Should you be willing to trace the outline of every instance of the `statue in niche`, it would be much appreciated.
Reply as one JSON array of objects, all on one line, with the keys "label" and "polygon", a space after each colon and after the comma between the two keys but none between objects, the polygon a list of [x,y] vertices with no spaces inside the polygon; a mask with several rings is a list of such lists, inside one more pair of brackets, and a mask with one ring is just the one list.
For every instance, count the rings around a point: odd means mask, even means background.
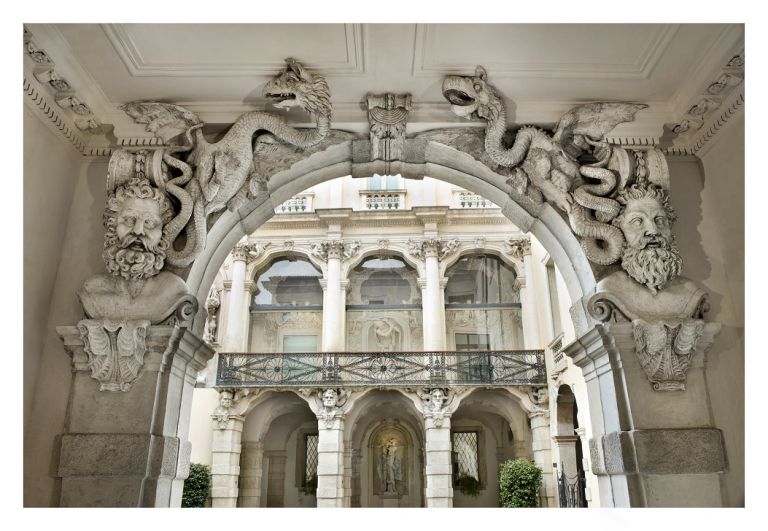
[{"label": "statue in niche", "polygon": [[398,494],[397,483],[402,481],[402,464],[401,447],[396,437],[389,437],[380,445],[380,457],[378,470],[381,483],[381,492],[387,494]]},{"label": "statue in niche", "polygon": [[381,318],[375,321],[372,328],[376,342],[377,350],[383,352],[393,352],[401,349],[401,334],[399,328],[392,319]]},{"label": "statue in niche", "polygon": [[183,299],[190,297],[186,285],[182,279],[168,271],[162,271],[170,242],[167,236],[167,225],[173,217],[172,207],[164,193],[149,182],[146,178],[134,177],[110,190],[103,218],[105,230],[103,258],[109,273],[96,275],[88,279],[78,294],[87,316],[94,319],[104,318],[122,320],[148,319],[153,325],[169,317]]}]

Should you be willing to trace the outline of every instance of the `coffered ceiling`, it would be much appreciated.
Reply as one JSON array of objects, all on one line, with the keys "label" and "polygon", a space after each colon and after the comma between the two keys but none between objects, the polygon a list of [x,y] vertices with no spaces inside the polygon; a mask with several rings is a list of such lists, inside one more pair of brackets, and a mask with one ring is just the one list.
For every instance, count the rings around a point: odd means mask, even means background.
[{"label": "coffered ceiling", "polygon": [[[573,104],[590,101],[636,101],[651,105],[636,127],[654,128],[660,137],[660,125],[677,123],[731,57],[743,51],[743,26],[724,24],[337,24],[28,24],[30,39],[50,56],[58,75],[66,78],[79,99],[87,103],[99,123],[112,126],[117,137],[147,136],[141,127],[133,124],[117,107],[134,100],[159,100],[177,103],[196,111],[206,123],[231,123],[245,110],[269,108],[261,94],[264,84],[282,68],[288,56],[325,75],[331,89],[335,124],[366,123],[362,102],[368,92],[411,93],[414,104],[409,122],[418,128],[457,121],[439,91],[445,74],[472,73],[476,64],[485,65],[491,81],[507,99],[511,122],[551,124]],[[293,121],[304,122],[307,117],[288,115]]]}]

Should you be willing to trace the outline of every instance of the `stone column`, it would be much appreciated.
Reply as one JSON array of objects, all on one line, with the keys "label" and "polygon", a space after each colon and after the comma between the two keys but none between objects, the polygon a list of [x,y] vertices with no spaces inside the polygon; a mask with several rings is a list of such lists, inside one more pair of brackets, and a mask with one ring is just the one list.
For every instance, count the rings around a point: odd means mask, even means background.
[{"label": "stone column", "polygon": [[[177,325],[151,325],[146,321],[83,320],[76,326],[64,326],[56,328],[73,363],[73,381],[64,433],[61,437],[57,476],[61,478],[60,507],[180,507],[183,481],[188,475],[190,446],[187,442],[192,393],[198,371],[203,369],[214,352],[186,327],[195,311],[191,300],[177,310]],[[99,360],[130,352],[134,355],[125,357],[119,371],[105,371]],[[112,351],[116,342],[121,350]]]},{"label": "stone column", "polygon": [[318,472],[317,507],[343,507],[345,495],[344,488],[344,456],[343,433],[344,424],[343,416],[337,416],[331,419],[321,418],[318,422]]},{"label": "stone column", "polygon": [[424,351],[444,351],[446,347],[446,336],[444,290],[447,280],[441,277],[440,270],[440,260],[456,250],[458,246],[457,239],[446,242],[434,237],[416,241],[412,240],[409,243],[409,252],[412,256],[424,260],[424,277],[418,280],[419,286],[422,290],[422,306]]},{"label": "stone column", "polygon": [[233,260],[231,271],[230,291],[226,325],[221,343],[223,352],[243,352],[247,350],[246,342],[247,332],[249,297],[250,290],[246,290],[246,268],[250,248],[248,244],[238,244],[232,252]]},{"label": "stone column", "polygon": [[[682,325],[661,325],[656,328],[663,337],[635,344],[635,334],[642,334],[647,325],[642,320],[597,325],[563,350],[582,370],[586,382],[593,436],[589,443],[590,460],[593,474],[597,474],[601,507],[717,507],[723,505],[719,479],[726,465],[722,433],[713,426],[704,370],[706,352],[714,338],[718,324],[701,324],[696,338],[686,343],[693,347],[685,381],[661,382],[678,388],[673,391],[664,390],[662,385],[652,380],[641,364],[637,349],[649,356],[658,352],[660,363],[665,359],[663,348],[684,349],[683,343],[675,337]],[[666,356],[682,362],[685,358],[675,352],[666,351]]]},{"label": "stone column", "polygon": [[240,471],[241,445],[242,432],[244,419],[239,416],[231,416],[223,422],[224,428],[215,428],[213,432],[211,475],[212,473],[211,495],[212,507],[236,507],[238,499]]},{"label": "stone column", "polygon": [[530,239],[524,238],[520,238],[507,241],[508,253],[517,259],[523,261],[523,276],[518,276],[516,281],[519,293],[522,310],[522,317],[524,344],[524,349],[538,349],[543,348],[539,331],[538,315],[535,302],[526,285],[533,280],[532,272]]},{"label": "stone column", "polygon": [[327,352],[337,352],[345,350],[346,293],[347,281],[342,280],[342,262],[356,254],[359,248],[359,242],[350,242],[346,243],[341,240],[329,240],[316,244],[312,249],[312,254],[327,263],[326,275],[321,284],[324,290],[322,335],[322,351]]},{"label": "stone column", "polygon": [[343,479],[344,498],[343,505],[345,507],[351,507],[352,488],[353,468],[353,463],[355,451],[350,440],[346,440],[344,443],[343,466],[344,466]]},{"label": "stone column", "polygon": [[242,446],[240,465],[239,499],[238,503],[239,507],[261,507],[261,502],[262,481],[263,469],[263,460],[264,454],[262,442],[244,442]]},{"label": "stone column", "polygon": [[440,420],[432,416],[425,416],[425,440],[426,472],[425,498],[427,507],[437,507],[442,508],[453,507],[453,483],[451,454],[450,415],[446,413]]},{"label": "stone column", "polygon": [[548,410],[537,410],[529,413],[532,436],[533,461],[542,469],[542,487],[540,493],[541,504],[545,507],[556,507],[555,502],[556,483],[553,473],[551,450],[550,427],[549,423],[550,415]]}]

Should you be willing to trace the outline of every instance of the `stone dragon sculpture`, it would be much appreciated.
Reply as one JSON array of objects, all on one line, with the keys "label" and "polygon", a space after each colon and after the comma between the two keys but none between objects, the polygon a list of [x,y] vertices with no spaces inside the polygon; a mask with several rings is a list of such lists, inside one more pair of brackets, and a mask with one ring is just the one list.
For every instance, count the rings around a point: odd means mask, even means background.
[{"label": "stone dragon sculpture", "polygon": [[[506,109],[499,93],[489,82],[484,67],[478,66],[474,76],[446,76],[442,88],[443,96],[451,103],[454,114],[467,118],[481,118],[487,121],[484,143],[486,152],[495,163],[513,170],[513,176],[526,178],[550,202],[568,214],[572,229],[581,239],[582,246],[589,260],[601,265],[611,265],[621,257],[624,240],[621,230],[606,223],[619,214],[620,204],[609,196],[616,193],[617,178],[613,171],[607,168],[612,155],[612,149],[604,140],[605,135],[620,123],[632,121],[636,112],[647,106],[642,104],[616,103],[592,103],[579,106],[566,113],[560,120],[553,135],[535,127],[528,126],[518,129],[511,147],[506,148],[503,141],[506,131]],[[576,158],[588,152],[598,161],[584,166]]]},{"label": "stone dragon sculpture", "polygon": [[168,249],[167,260],[169,264],[178,267],[185,267],[192,263],[204,247],[207,233],[207,217],[227,207],[234,209],[237,205],[236,196],[246,193],[244,186],[254,167],[254,136],[260,132],[259,141],[268,143],[278,141],[303,149],[315,146],[327,136],[330,129],[331,112],[330,91],[324,78],[307,70],[296,59],[286,59],[286,69],[268,82],[263,90],[264,96],[278,108],[287,109],[298,106],[315,117],[316,129],[300,130],[289,126],[284,118],[268,112],[254,111],[242,115],[218,142],[209,143],[202,131],[204,124],[196,114],[178,105],[159,102],[132,102],[120,107],[138,123],[146,124],[146,130],[160,136],[174,130],[184,131],[185,145],[165,148],[161,157],[166,168],[174,168],[181,175],[171,176],[171,170],[166,171],[168,178],[157,184],[178,200],[179,212],[165,228],[171,243],[185,230],[186,240],[182,250]]}]

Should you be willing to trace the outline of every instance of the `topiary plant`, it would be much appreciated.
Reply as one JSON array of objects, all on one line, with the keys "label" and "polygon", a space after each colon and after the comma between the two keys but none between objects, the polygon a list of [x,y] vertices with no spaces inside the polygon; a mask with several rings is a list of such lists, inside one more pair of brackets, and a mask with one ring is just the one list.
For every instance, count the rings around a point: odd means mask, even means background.
[{"label": "topiary plant", "polygon": [[470,475],[465,474],[461,474],[457,481],[457,485],[459,489],[463,494],[468,495],[472,497],[477,497],[480,493],[480,484],[479,480],[474,477]]},{"label": "topiary plant", "polygon": [[193,508],[204,507],[206,501],[209,495],[210,483],[210,468],[206,465],[195,463],[191,463],[188,477],[184,482],[181,506],[183,508]]},{"label": "topiary plant", "polygon": [[542,470],[535,464],[525,459],[507,460],[502,465],[500,471],[500,501],[502,507],[538,507],[538,495],[542,482]]}]

